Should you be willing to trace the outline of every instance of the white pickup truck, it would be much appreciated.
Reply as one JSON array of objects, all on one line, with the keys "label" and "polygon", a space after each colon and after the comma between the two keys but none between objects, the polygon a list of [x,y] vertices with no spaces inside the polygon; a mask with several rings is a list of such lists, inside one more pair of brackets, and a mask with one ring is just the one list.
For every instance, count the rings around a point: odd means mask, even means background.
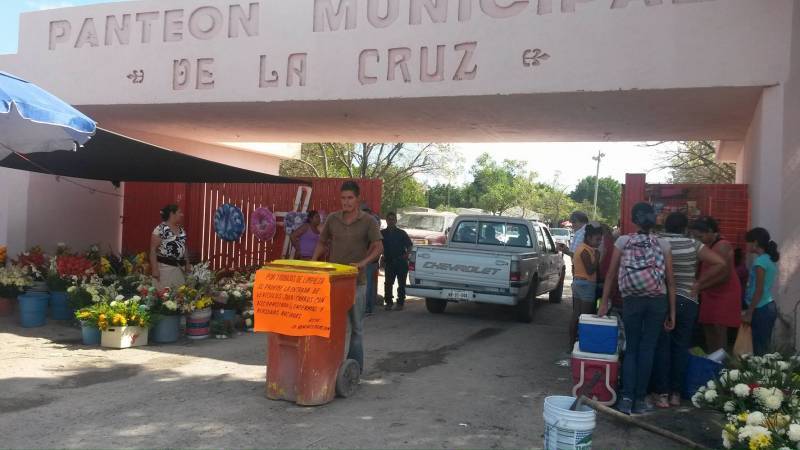
[{"label": "white pickup truck", "polygon": [[551,303],[561,302],[565,273],[564,259],[559,253],[546,226],[526,219],[497,216],[460,216],[453,222],[446,246],[419,246],[414,248],[410,257],[410,287],[406,289],[409,295],[425,298],[427,309],[433,313],[443,313],[448,302],[473,302],[515,306],[519,321],[529,322],[533,319],[534,301],[537,296],[548,293]]}]

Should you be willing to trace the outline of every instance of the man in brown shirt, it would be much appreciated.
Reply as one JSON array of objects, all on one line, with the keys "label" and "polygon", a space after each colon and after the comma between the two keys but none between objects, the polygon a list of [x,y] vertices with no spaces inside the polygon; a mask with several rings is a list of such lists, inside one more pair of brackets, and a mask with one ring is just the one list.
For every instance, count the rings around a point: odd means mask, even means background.
[{"label": "man in brown shirt", "polygon": [[366,266],[377,260],[383,251],[382,237],[378,225],[372,216],[360,210],[360,189],[357,183],[348,180],[340,187],[342,210],[329,215],[321,232],[319,242],[314,253],[313,260],[320,260],[328,248],[329,252],[329,262],[353,265],[359,269],[358,283],[354,305],[348,314],[351,331],[349,349],[347,358],[357,360],[363,372],[364,366],[363,337],[363,324],[366,300]]}]

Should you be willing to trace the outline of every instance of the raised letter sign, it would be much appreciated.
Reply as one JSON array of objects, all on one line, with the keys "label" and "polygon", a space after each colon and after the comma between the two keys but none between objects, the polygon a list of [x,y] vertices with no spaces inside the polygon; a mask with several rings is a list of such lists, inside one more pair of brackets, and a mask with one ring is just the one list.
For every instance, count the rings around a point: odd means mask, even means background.
[{"label": "raised letter sign", "polygon": [[422,8],[424,7],[432,23],[445,23],[447,18],[448,4],[448,0],[411,0],[410,5],[410,16],[409,23],[412,25],[418,25],[422,23]]},{"label": "raised letter sign", "polygon": [[299,86],[306,86],[307,76],[307,53],[298,53],[296,54],[291,54],[288,59],[287,78],[287,86],[294,86],[294,79],[297,78]]},{"label": "raised letter sign", "polygon": [[[399,13],[399,5],[398,0],[367,0],[367,17],[370,24],[377,28],[385,28],[389,26],[397,20]],[[387,5],[386,8],[386,12],[384,16],[380,16],[378,12],[380,1],[386,1]]]},{"label": "raised letter sign", "polygon": [[313,32],[320,32],[326,31],[326,24],[328,31],[336,31],[341,29],[343,19],[345,23],[345,30],[355,29],[357,24],[357,4],[356,0],[340,0],[335,12],[332,4],[332,0],[314,0],[314,13]]},{"label": "raised letter sign", "polygon": [[[453,80],[457,81],[466,80],[471,80],[475,78],[477,73],[478,67],[477,65],[471,63],[472,59],[477,47],[477,42],[468,42],[455,45],[455,50],[465,52],[454,76]],[[469,68],[471,64],[473,67]]]},{"label": "raised letter sign", "polygon": [[393,48],[388,50],[388,70],[387,81],[394,81],[397,68],[399,67],[400,69],[405,83],[411,83],[411,78],[408,66],[408,62],[411,56],[411,50],[408,48]]},{"label": "raised letter sign", "polygon": [[173,90],[185,90],[189,85],[191,74],[191,65],[188,59],[182,59],[173,61]]},{"label": "raised letter sign", "polygon": [[151,39],[152,31],[152,26],[151,22],[155,20],[159,17],[159,12],[144,12],[142,13],[136,13],[136,21],[142,23],[141,34],[141,43],[145,44],[150,43]]},{"label": "raised letter sign", "polygon": [[196,89],[212,89],[214,86],[214,75],[211,69],[211,65],[215,62],[213,58],[199,58],[197,61],[197,78]]},{"label": "raised letter sign", "polygon": [[[611,7],[613,9],[623,8],[627,7],[629,3],[634,0],[613,0]],[[644,2],[647,6],[660,5],[662,4],[662,0],[644,0]]]},{"label": "raised letter sign", "polygon": [[131,14],[122,14],[122,26],[119,23],[116,16],[111,15],[106,17],[105,36],[105,45],[109,46],[113,45],[113,39],[115,36],[120,45],[128,45],[130,41],[131,27]]},{"label": "raised letter sign", "polygon": [[69,39],[71,32],[71,25],[69,21],[63,20],[51,21],[49,25],[49,50],[54,50],[57,44],[67,42]]},{"label": "raised letter sign", "polygon": [[278,86],[279,79],[279,75],[278,71],[274,70],[270,71],[270,77],[272,78],[267,79],[267,73],[269,70],[267,66],[267,55],[260,55],[260,63],[259,86],[261,88],[274,87]]},{"label": "raised letter sign", "polygon": [[94,19],[90,18],[86,18],[84,21],[75,44],[75,48],[80,48],[87,44],[88,44],[92,47],[99,47],[99,39],[96,30]]},{"label": "raised letter sign", "polygon": [[420,66],[420,79],[424,82],[428,82],[443,81],[444,77],[444,62],[446,45],[437,45],[436,50],[436,67],[434,72],[430,74],[429,65],[429,47],[421,47]]},{"label": "raised letter sign", "polygon": [[469,21],[472,16],[472,4],[473,0],[459,0],[458,20],[461,22]]},{"label": "raised letter sign", "polygon": [[248,37],[258,36],[259,32],[259,26],[260,4],[256,2],[249,3],[249,11],[246,15],[241,5],[230,5],[229,16],[228,38],[235,38],[239,37],[239,29],[235,24],[237,21]]},{"label": "raised letter sign", "polygon": [[574,13],[576,8],[576,3],[586,3],[593,0],[562,0],[561,9],[563,13]]},{"label": "raised letter sign", "polygon": [[529,5],[529,0],[515,0],[511,2],[506,6],[501,6],[497,4],[497,0],[480,0],[480,6],[483,12],[487,15],[494,18],[506,18],[514,16],[523,11]]},{"label": "raised letter sign", "polygon": [[380,58],[379,53],[377,49],[365,49],[360,53],[359,58],[358,78],[361,85],[374,84],[378,81],[376,76],[368,76],[366,72],[366,61],[367,57],[374,56],[375,62],[378,63],[380,62]]},{"label": "raised letter sign", "polygon": [[164,14],[164,42],[172,42],[181,41],[183,37],[182,30],[184,25],[182,20],[184,11],[181,9],[176,10],[167,10]]},{"label": "raised letter sign", "polygon": [[[215,7],[205,6],[207,7],[201,7],[192,12],[189,18],[189,30],[193,37],[199,40],[208,40],[214,38],[221,30],[221,25],[223,21],[222,13]],[[203,25],[202,20],[204,16],[210,21]]]}]

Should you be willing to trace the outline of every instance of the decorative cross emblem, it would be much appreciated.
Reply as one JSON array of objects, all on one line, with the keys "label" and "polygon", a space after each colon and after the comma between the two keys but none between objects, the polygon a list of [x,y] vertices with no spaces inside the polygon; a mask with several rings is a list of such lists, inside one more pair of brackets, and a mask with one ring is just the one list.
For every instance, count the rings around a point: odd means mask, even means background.
[{"label": "decorative cross emblem", "polygon": [[140,70],[134,70],[129,74],[125,77],[132,81],[133,84],[142,84],[144,80],[144,70],[142,69]]},{"label": "decorative cross emblem", "polygon": [[550,58],[549,54],[544,52],[540,49],[536,48],[537,49],[528,49],[523,52],[522,58],[523,66],[526,67],[533,67],[541,65],[542,62]]},{"label": "decorative cross emblem", "polygon": [[133,334],[131,337],[131,344],[132,346],[136,344],[135,343],[139,336],[138,332],[137,334]]}]

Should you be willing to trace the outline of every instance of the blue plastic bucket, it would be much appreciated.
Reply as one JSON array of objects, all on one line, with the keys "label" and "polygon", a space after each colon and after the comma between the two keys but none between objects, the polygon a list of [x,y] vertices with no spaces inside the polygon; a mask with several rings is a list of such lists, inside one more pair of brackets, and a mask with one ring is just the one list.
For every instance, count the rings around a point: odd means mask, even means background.
[{"label": "blue plastic bucket", "polygon": [[66,292],[50,292],[50,317],[54,320],[72,320],[74,317],[74,312],[69,303],[67,297]]},{"label": "blue plastic bucket", "polygon": [[180,316],[159,316],[151,329],[149,338],[155,342],[160,343],[173,343],[179,340],[180,334]]},{"label": "blue plastic bucket", "polygon": [[19,303],[20,320],[22,327],[29,328],[45,326],[46,322],[48,302],[50,297],[47,293],[26,293],[18,297]]},{"label": "blue plastic bucket", "polygon": [[82,338],[83,344],[89,346],[95,346],[100,345],[101,337],[101,330],[97,326],[82,322],[81,326]]},{"label": "blue plastic bucket", "polygon": [[236,316],[236,309],[227,309],[219,310],[215,309],[213,312],[212,317],[214,320],[233,321]]}]

